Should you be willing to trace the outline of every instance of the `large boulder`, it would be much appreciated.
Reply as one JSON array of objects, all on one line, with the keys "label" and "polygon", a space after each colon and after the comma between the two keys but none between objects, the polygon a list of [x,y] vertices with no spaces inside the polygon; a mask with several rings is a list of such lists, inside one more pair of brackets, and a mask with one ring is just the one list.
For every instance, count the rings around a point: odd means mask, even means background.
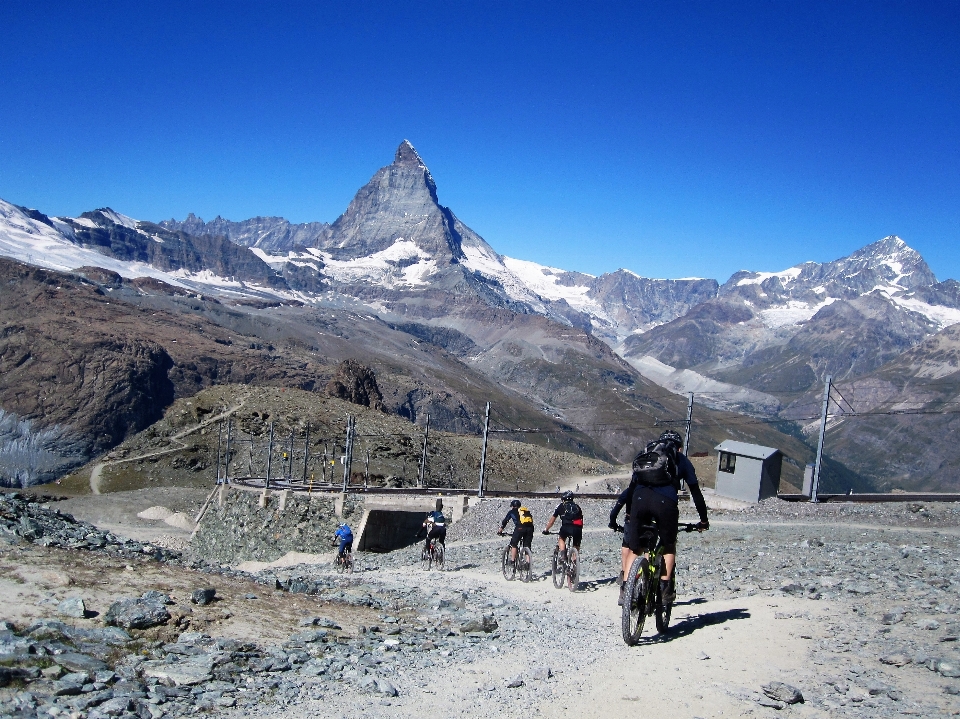
[{"label": "large boulder", "polygon": [[112,603],[104,618],[107,624],[127,629],[145,629],[166,623],[171,615],[160,601],[129,598],[122,598]]}]

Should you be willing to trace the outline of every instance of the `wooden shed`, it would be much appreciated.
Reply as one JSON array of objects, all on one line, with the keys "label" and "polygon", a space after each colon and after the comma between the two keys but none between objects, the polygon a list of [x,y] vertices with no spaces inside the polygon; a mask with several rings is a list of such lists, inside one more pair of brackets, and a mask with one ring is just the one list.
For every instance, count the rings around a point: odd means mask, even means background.
[{"label": "wooden shed", "polygon": [[726,440],[717,446],[718,460],[715,490],[716,494],[749,502],[757,502],[764,499],[777,496],[780,482],[783,455],[779,449],[730,440]]}]

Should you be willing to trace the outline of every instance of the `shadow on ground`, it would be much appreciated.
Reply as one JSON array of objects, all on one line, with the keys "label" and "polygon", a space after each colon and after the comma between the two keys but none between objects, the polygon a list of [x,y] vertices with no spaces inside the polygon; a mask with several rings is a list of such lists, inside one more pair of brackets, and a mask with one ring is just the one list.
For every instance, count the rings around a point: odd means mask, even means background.
[{"label": "shadow on ground", "polygon": [[[751,615],[748,610],[741,608],[736,608],[715,612],[710,612],[684,618],[671,625],[665,634],[657,634],[641,639],[640,644],[664,643],[691,635],[695,631],[710,626],[717,625],[736,620],[749,619]],[[703,600],[694,600],[683,604],[701,603]]]}]

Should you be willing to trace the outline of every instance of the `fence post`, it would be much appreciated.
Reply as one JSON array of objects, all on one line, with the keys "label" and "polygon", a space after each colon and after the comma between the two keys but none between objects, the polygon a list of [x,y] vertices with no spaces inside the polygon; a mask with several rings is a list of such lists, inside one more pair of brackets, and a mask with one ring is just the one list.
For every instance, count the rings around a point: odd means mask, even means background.
[{"label": "fence post", "polygon": [[269,487],[271,475],[273,442],[274,434],[274,423],[271,419],[270,427],[268,449],[265,484],[265,490],[270,488]]},{"label": "fence post", "polygon": [[487,451],[490,409],[490,403],[486,402],[486,407],[484,429],[482,448],[478,494],[479,499],[483,497],[485,470],[485,463]]},{"label": "fence post", "polygon": [[222,420],[218,424],[218,441],[217,450],[216,473],[216,484],[219,485],[221,481],[220,472],[221,448],[223,428],[223,424]]},{"label": "fence post", "polygon": [[822,456],[830,398],[830,394],[832,383],[832,377],[828,375],[825,380],[825,385],[821,416],[821,423],[811,488],[810,502],[818,503],[818,493],[821,469],[822,465]]},{"label": "fence post", "polygon": [[344,464],[343,483],[342,491],[346,494],[350,478],[351,460],[351,453],[353,440],[354,420],[353,416],[348,415],[343,464]]},{"label": "fence post", "polygon": [[423,488],[425,480],[425,472],[427,457],[427,450],[430,420],[429,414],[427,415],[424,436],[420,469],[418,479],[418,486]]},{"label": "fence post", "polygon": [[307,479],[307,474],[309,451],[309,444],[310,426],[309,421],[306,423],[304,457],[303,472],[302,480],[305,484]]},{"label": "fence post", "polygon": [[289,455],[287,463],[287,473],[288,487],[292,482],[292,466],[293,460],[294,438],[294,431],[291,429],[288,449]]},{"label": "fence post", "polygon": [[232,417],[228,417],[227,422],[227,430],[224,469],[224,483],[229,484],[229,468],[231,448],[231,439]]}]

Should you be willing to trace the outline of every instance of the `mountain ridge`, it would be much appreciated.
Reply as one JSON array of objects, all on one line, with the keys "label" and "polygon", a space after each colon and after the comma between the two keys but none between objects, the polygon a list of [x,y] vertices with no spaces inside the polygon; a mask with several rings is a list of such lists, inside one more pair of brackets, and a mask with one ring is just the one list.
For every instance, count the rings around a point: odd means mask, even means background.
[{"label": "mountain ridge", "polygon": [[[225,327],[247,327],[251,321],[246,311],[234,317],[227,308],[247,304],[282,329],[261,326],[264,337],[280,330],[307,347],[323,346],[325,334],[315,319],[331,312],[346,322],[338,331],[346,342],[369,342],[379,323],[414,343],[427,342],[460,363],[465,377],[482,377],[572,427],[591,428],[597,449],[623,460],[639,440],[618,418],[642,414],[655,428],[663,417],[683,417],[686,400],[675,394],[692,385],[703,388],[697,399],[708,406],[774,417],[829,373],[851,380],[874,372],[960,318],[960,282],[938,281],[921,256],[898,237],[887,236],[831,263],[805,262],[778,273],[739,271],[722,284],[713,279],[653,279],[622,269],[596,277],[503,256],[440,202],[435,179],[411,143],[402,142],[391,163],[376,171],[334,222],[295,225],[281,218],[257,218],[235,223],[227,220],[150,223],[102,207],[75,218],[56,218],[0,201],[0,254],[65,272],[97,265],[128,279],[103,285],[105,293],[121,290],[132,303],[177,303],[177,312],[198,313]],[[427,403],[426,384],[393,407],[415,419]],[[377,360],[391,372],[414,372],[406,355],[399,361]],[[173,287],[163,300],[151,294],[144,276]],[[456,421],[457,409],[435,405],[440,421]],[[190,294],[214,298],[199,308],[187,307]],[[356,317],[357,331],[349,329],[348,317]]]}]

